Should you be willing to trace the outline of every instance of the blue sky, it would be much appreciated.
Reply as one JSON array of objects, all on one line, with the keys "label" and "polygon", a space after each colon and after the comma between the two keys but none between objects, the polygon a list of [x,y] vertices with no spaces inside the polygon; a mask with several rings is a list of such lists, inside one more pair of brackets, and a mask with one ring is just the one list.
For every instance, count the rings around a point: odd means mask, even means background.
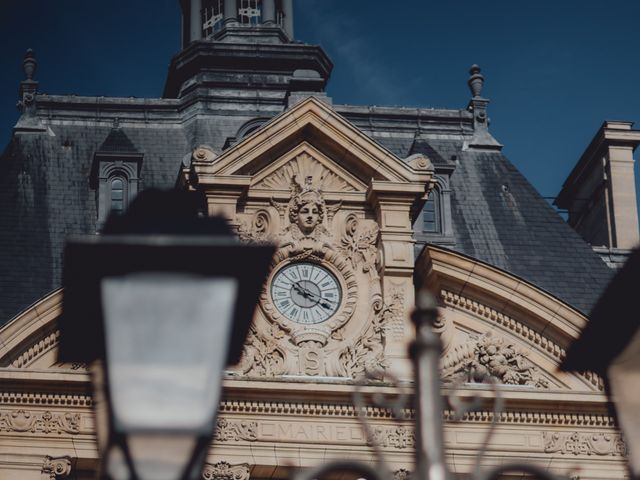
[{"label": "blue sky", "polygon": [[[505,147],[504,152],[544,196],[553,197],[593,135],[605,119],[640,121],[640,64],[638,54],[640,3],[636,0],[606,2],[585,0],[539,1],[477,1],[295,0],[297,39],[322,45],[335,63],[328,91],[335,103],[457,108],[465,107],[470,96],[466,83],[470,64],[479,63],[486,78],[483,95],[490,98],[491,132]],[[169,60],[179,49],[180,25],[178,0],[111,0],[102,2],[81,0],[0,0],[0,57],[2,64],[0,89],[0,143],[5,145],[18,115],[15,105],[24,50],[34,47],[39,64],[36,76],[42,92],[56,94],[154,97],[161,96]]]}]

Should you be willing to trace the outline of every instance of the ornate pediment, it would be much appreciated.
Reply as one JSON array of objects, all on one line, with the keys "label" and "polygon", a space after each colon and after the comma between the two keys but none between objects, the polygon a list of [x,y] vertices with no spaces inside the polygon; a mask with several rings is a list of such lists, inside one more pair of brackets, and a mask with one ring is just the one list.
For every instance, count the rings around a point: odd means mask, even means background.
[{"label": "ornate pediment", "polygon": [[[408,164],[367,136],[325,104],[311,97],[274,118],[266,124],[254,135],[250,136],[218,157],[193,156],[191,164],[192,177],[197,177],[200,184],[206,184],[211,180],[234,176],[249,176],[259,183],[265,180],[264,186],[269,188],[274,185],[287,188],[287,175],[272,175],[282,167],[297,175],[297,169],[313,169],[308,175],[326,179],[325,191],[342,185],[332,185],[338,177],[357,191],[367,186],[371,180],[394,182],[418,182],[427,187],[434,169],[430,161]],[[285,163],[293,162],[287,167],[277,162],[304,143],[314,149],[309,155],[323,165],[303,164],[288,158]],[[269,180],[259,178],[264,170]]]},{"label": "ornate pediment", "polygon": [[260,189],[281,190],[289,190],[292,183],[297,180],[302,181],[311,178],[317,188],[325,192],[347,192],[364,191],[367,187],[350,174],[337,166],[332,164],[325,156],[305,143],[276,162],[268,169],[255,176],[253,187]]}]

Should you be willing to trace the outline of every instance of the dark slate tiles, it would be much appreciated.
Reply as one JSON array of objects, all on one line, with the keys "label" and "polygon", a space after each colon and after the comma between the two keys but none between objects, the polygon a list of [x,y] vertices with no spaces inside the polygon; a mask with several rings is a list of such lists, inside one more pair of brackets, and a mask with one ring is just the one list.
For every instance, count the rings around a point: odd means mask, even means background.
[{"label": "dark slate tiles", "polygon": [[458,164],[451,178],[452,190],[452,210],[456,245],[455,249],[512,273],[532,283],[572,305],[587,314],[611,277],[611,271],[593,251],[560,217],[506,158],[499,153],[465,151],[459,153]]},{"label": "dark slate tiles", "polygon": [[0,159],[0,292],[0,325],[43,296],[60,285],[64,241],[68,234],[94,233],[96,228],[96,192],[88,186],[94,153],[100,148],[135,150],[144,154],[142,169],[143,187],[170,188],[174,186],[181,160],[189,150],[181,128],[163,125],[150,125],[127,128],[123,125],[114,139],[112,127],[98,126],[87,123],[83,125],[51,125],[51,134],[21,135],[14,137]]}]

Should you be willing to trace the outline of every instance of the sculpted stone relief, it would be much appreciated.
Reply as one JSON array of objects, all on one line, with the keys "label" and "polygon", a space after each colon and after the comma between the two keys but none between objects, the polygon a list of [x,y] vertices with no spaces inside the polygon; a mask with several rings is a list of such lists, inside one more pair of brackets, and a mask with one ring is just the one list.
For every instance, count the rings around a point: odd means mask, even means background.
[{"label": "sculpted stone relief", "polygon": [[310,375],[357,378],[370,371],[376,378],[383,378],[388,363],[385,357],[385,340],[392,323],[404,314],[403,297],[397,295],[385,302],[380,279],[379,228],[364,205],[345,208],[342,200],[325,201],[323,188],[333,192],[354,192],[355,188],[308,154],[304,153],[255,185],[260,188],[282,189],[288,184],[289,201],[271,198],[269,204],[251,208],[239,215],[239,238],[246,242],[275,242],[279,247],[273,262],[271,275],[261,296],[260,315],[252,326],[242,359],[234,373],[250,376]]},{"label": "sculpted stone relief", "polygon": [[442,375],[445,382],[456,383],[461,382],[480,383],[490,376],[497,379],[500,383],[514,385],[523,385],[540,388],[548,388],[548,383],[540,374],[537,368],[527,358],[527,352],[521,350],[503,338],[496,335],[491,332],[487,332],[479,337],[459,345],[449,351],[442,361]]},{"label": "sculpted stone relief", "polygon": [[544,449],[545,453],[554,453],[578,455],[621,456],[627,456],[627,448],[621,436],[617,434],[597,433],[561,432],[543,432]]},{"label": "sculpted stone relief", "polygon": [[39,413],[21,410],[0,411],[0,431],[13,432],[38,432],[46,434],[53,433],[59,433],[76,434],[80,432],[80,422],[81,416],[77,413],[68,413],[54,414],[49,411]]}]

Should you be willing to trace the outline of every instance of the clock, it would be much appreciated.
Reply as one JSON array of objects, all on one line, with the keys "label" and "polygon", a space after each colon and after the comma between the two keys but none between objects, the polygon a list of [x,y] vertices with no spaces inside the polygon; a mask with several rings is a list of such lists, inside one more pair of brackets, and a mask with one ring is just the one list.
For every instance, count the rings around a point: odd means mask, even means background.
[{"label": "clock", "polygon": [[326,268],[318,264],[307,262],[298,262],[289,264],[283,267],[274,275],[271,285],[271,299],[279,313],[289,320],[301,324],[316,324],[324,322],[329,319],[337,312],[342,300],[342,292],[340,284],[335,275]]}]

